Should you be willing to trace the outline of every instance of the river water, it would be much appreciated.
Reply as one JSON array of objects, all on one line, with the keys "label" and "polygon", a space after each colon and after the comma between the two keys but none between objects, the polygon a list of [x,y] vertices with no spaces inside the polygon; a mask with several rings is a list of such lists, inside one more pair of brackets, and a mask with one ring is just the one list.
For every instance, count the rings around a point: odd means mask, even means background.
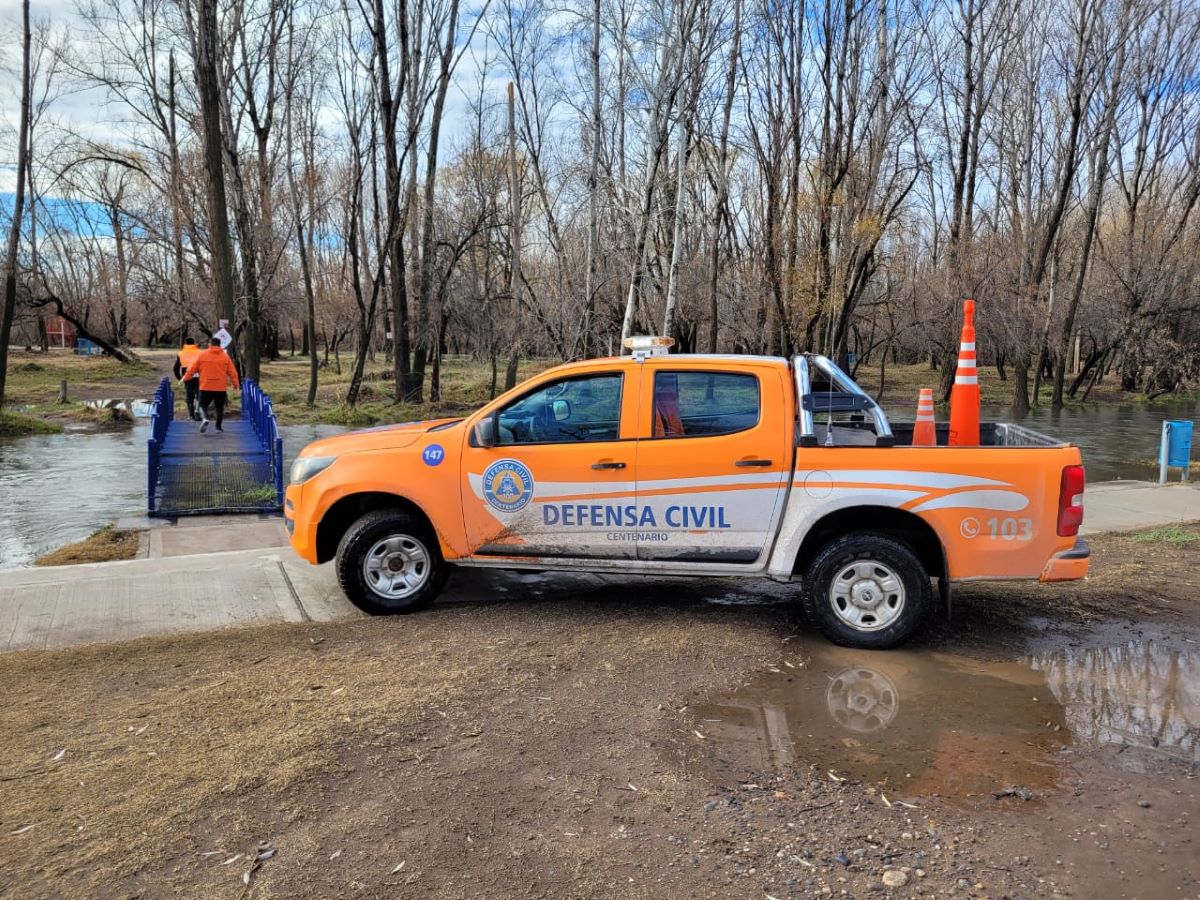
[{"label": "river water", "polygon": [[[122,432],[72,433],[0,441],[0,569],[26,565],[39,554],[82,538],[118,517],[141,514],[145,510],[146,445],[148,426],[141,422]],[[1168,404],[1070,407],[1054,415],[1047,409],[1036,409],[1023,422],[1031,428],[1080,445],[1090,482],[1119,478],[1156,479],[1156,459],[1162,420],[1169,418],[1200,419],[1200,403],[1189,401]],[[302,447],[313,440],[345,430],[336,426],[295,425],[281,427],[288,464]],[[1005,409],[984,409],[984,419],[1010,420]],[[911,418],[912,410],[889,409],[897,419]]]},{"label": "river water", "polygon": [[[0,441],[0,569],[26,565],[45,552],[83,538],[119,517],[145,514],[146,502],[146,442],[149,436],[149,426],[142,421],[125,430],[99,433],[65,433]],[[285,453],[285,473],[296,453],[311,441],[346,430],[337,426],[294,425],[281,427]]]}]

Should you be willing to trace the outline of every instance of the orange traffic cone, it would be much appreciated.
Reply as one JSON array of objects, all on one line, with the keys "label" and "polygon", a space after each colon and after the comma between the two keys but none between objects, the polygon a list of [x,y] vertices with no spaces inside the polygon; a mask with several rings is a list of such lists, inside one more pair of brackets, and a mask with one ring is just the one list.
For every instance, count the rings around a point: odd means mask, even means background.
[{"label": "orange traffic cone", "polygon": [[978,383],[974,317],[975,303],[971,298],[964,301],[964,321],[961,336],[960,353],[950,400],[950,419],[948,444],[952,446],[978,446],[980,442],[980,393]]},{"label": "orange traffic cone", "polygon": [[912,446],[936,446],[937,442],[934,409],[933,392],[931,388],[921,388],[919,396],[916,421],[913,433]]}]

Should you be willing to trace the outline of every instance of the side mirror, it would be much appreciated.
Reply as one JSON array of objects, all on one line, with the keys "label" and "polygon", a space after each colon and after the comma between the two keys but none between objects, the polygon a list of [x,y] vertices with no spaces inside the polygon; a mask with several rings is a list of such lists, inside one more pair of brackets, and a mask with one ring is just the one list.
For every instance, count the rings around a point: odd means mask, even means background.
[{"label": "side mirror", "polygon": [[569,401],[565,399],[555,399],[552,404],[552,414],[555,421],[561,423],[570,419],[572,412],[571,405]]},{"label": "side mirror", "polygon": [[496,418],[493,416],[488,416],[475,424],[474,429],[474,434],[475,442],[479,447],[488,448],[496,446],[497,440]]}]

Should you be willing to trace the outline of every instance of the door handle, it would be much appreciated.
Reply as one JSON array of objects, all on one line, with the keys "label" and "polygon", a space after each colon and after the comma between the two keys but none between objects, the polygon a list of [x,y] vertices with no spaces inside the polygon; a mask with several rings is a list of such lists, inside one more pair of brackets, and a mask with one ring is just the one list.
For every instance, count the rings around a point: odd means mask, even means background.
[{"label": "door handle", "polygon": [[591,464],[591,468],[595,470],[616,469],[622,469],[626,468],[626,463],[618,461],[602,461]]},{"label": "door handle", "polygon": [[742,459],[735,462],[735,467],[768,467],[772,465],[773,461],[768,459]]}]

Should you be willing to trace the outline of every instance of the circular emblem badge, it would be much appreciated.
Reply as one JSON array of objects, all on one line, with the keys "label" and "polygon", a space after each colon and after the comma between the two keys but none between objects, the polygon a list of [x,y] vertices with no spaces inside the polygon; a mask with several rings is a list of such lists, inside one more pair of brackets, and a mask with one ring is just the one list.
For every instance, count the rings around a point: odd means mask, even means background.
[{"label": "circular emblem badge", "polygon": [[426,465],[433,467],[439,466],[445,456],[444,448],[438,444],[432,444],[423,449],[422,458]]},{"label": "circular emblem badge", "polygon": [[483,475],[483,487],[485,499],[491,507],[504,512],[515,512],[524,508],[532,497],[534,480],[528,468],[516,460],[506,459],[495,462],[486,469]]}]

